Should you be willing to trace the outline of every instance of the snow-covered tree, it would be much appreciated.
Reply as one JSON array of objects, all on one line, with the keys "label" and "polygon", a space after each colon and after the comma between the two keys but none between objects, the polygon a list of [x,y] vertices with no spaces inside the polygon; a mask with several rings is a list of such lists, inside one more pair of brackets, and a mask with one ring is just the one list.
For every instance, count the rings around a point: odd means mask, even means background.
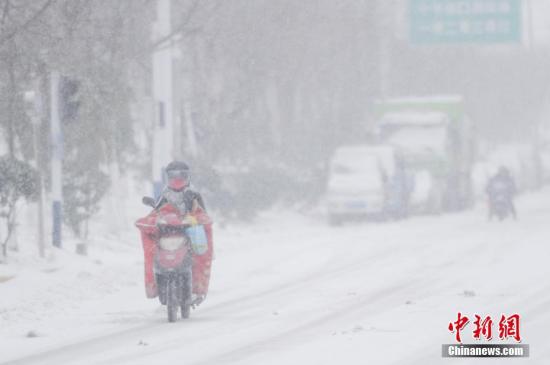
[{"label": "snow-covered tree", "polygon": [[36,198],[38,193],[39,185],[38,175],[35,169],[25,162],[16,159],[10,156],[0,157],[0,217],[4,222],[4,231],[0,242],[3,257],[7,258],[7,245],[13,233],[16,223],[14,215],[16,210],[16,204],[22,197],[31,200]]}]

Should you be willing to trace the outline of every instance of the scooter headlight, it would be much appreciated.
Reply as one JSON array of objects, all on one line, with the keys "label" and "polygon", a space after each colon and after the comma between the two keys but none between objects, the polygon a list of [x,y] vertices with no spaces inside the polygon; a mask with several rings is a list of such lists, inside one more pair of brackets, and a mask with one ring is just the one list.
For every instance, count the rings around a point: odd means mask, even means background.
[{"label": "scooter headlight", "polygon": [[162,237],[159,242],[160,247],[164,250],[173,251],[174,251],[180,248],[185,242],[185,238],[181,236],[170,236],[168,237]]}]

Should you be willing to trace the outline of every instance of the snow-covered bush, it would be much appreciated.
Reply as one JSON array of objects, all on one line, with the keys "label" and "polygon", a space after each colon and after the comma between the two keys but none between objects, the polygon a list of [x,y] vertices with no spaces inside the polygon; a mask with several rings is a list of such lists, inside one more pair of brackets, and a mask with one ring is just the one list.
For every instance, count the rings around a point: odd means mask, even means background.
[{"label": "snow-covered bush", "polygon": [[39,187],[39,180],[37,171],[27,163],[10,156],[5,156],[0,158],[0,218],[4,220],[5,231],[1,240],[2,250],[2,255],[5,259],[7,255],[7,245],[15,227],[15,208],[18,201],[22,198],[33,200],[37,198]]}]

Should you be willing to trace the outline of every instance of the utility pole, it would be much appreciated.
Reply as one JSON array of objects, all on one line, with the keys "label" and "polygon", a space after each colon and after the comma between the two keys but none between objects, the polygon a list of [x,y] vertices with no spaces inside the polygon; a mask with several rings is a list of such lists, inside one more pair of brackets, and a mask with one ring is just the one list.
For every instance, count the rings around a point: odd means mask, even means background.
[{"label": "utility pole", "polygon": [[[167,39],[166,44],[160,44],[157,51],[153,55],[153,97],[155,105],[155,120],[153,133],[152,162],[153,191],[155,198],[159,198],[163,184],[163,168],[172,158],[174,154],[173,141],[174,117],[173,101],[172,58],[172,49],[171,40]],[[158,39],[169,38],[171,31],[171,0],[157,0],[157,19],[153,26],[153,39]]]},{"label": "utility pole", "polygon": [[63,148],[63,139],[60,120],[59,105],[59,91],[60,77],[58,72],[52,71],[50,81],[50,92],[51,106],[50,110],[51,138],[52,147],[51,156],[52,204],[52,215],[53,219],[52,234],[52,242],[55,247],[62,248],[62,170]]},{"label": "utility pole", "polygon": [[40,84],[40,77],[36,82],[34,89],[25,93],[25,101],[31,103],[32,107],[30,113],[32,126],[33,140],[33,149],[34,153],[33,160],[33,166],[36,170],[38,174],[38,188],[37,217],[38,224],[37,231],[37,243],[39,251],[39,256],[44,259],[45,255],[44,230],[43,183],[42,171],[41,171],[39,159],[39,140],[38,136],[44,110]]}]

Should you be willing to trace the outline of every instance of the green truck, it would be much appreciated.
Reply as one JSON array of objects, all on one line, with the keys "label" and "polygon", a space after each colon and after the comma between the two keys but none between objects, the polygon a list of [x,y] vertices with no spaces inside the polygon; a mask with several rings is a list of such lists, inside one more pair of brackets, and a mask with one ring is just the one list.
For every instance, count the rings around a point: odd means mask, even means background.
[{"label": "green truck", "polygon": [[416,183],[411,199],[411,204],[415,204],[422,210],[433,213],[445,211],[454,211],[464,209],[472,205],[473,201],[471,174],[475,151],[475,142],[473,126],[465,112],[464,99],[460,96],[427,96],[419,97],[394,98],[376,101],[374,107],[375,120],[374,133],[379,143],[389,144],[395,148],[403,166],[411,174],[416,177]]}]

